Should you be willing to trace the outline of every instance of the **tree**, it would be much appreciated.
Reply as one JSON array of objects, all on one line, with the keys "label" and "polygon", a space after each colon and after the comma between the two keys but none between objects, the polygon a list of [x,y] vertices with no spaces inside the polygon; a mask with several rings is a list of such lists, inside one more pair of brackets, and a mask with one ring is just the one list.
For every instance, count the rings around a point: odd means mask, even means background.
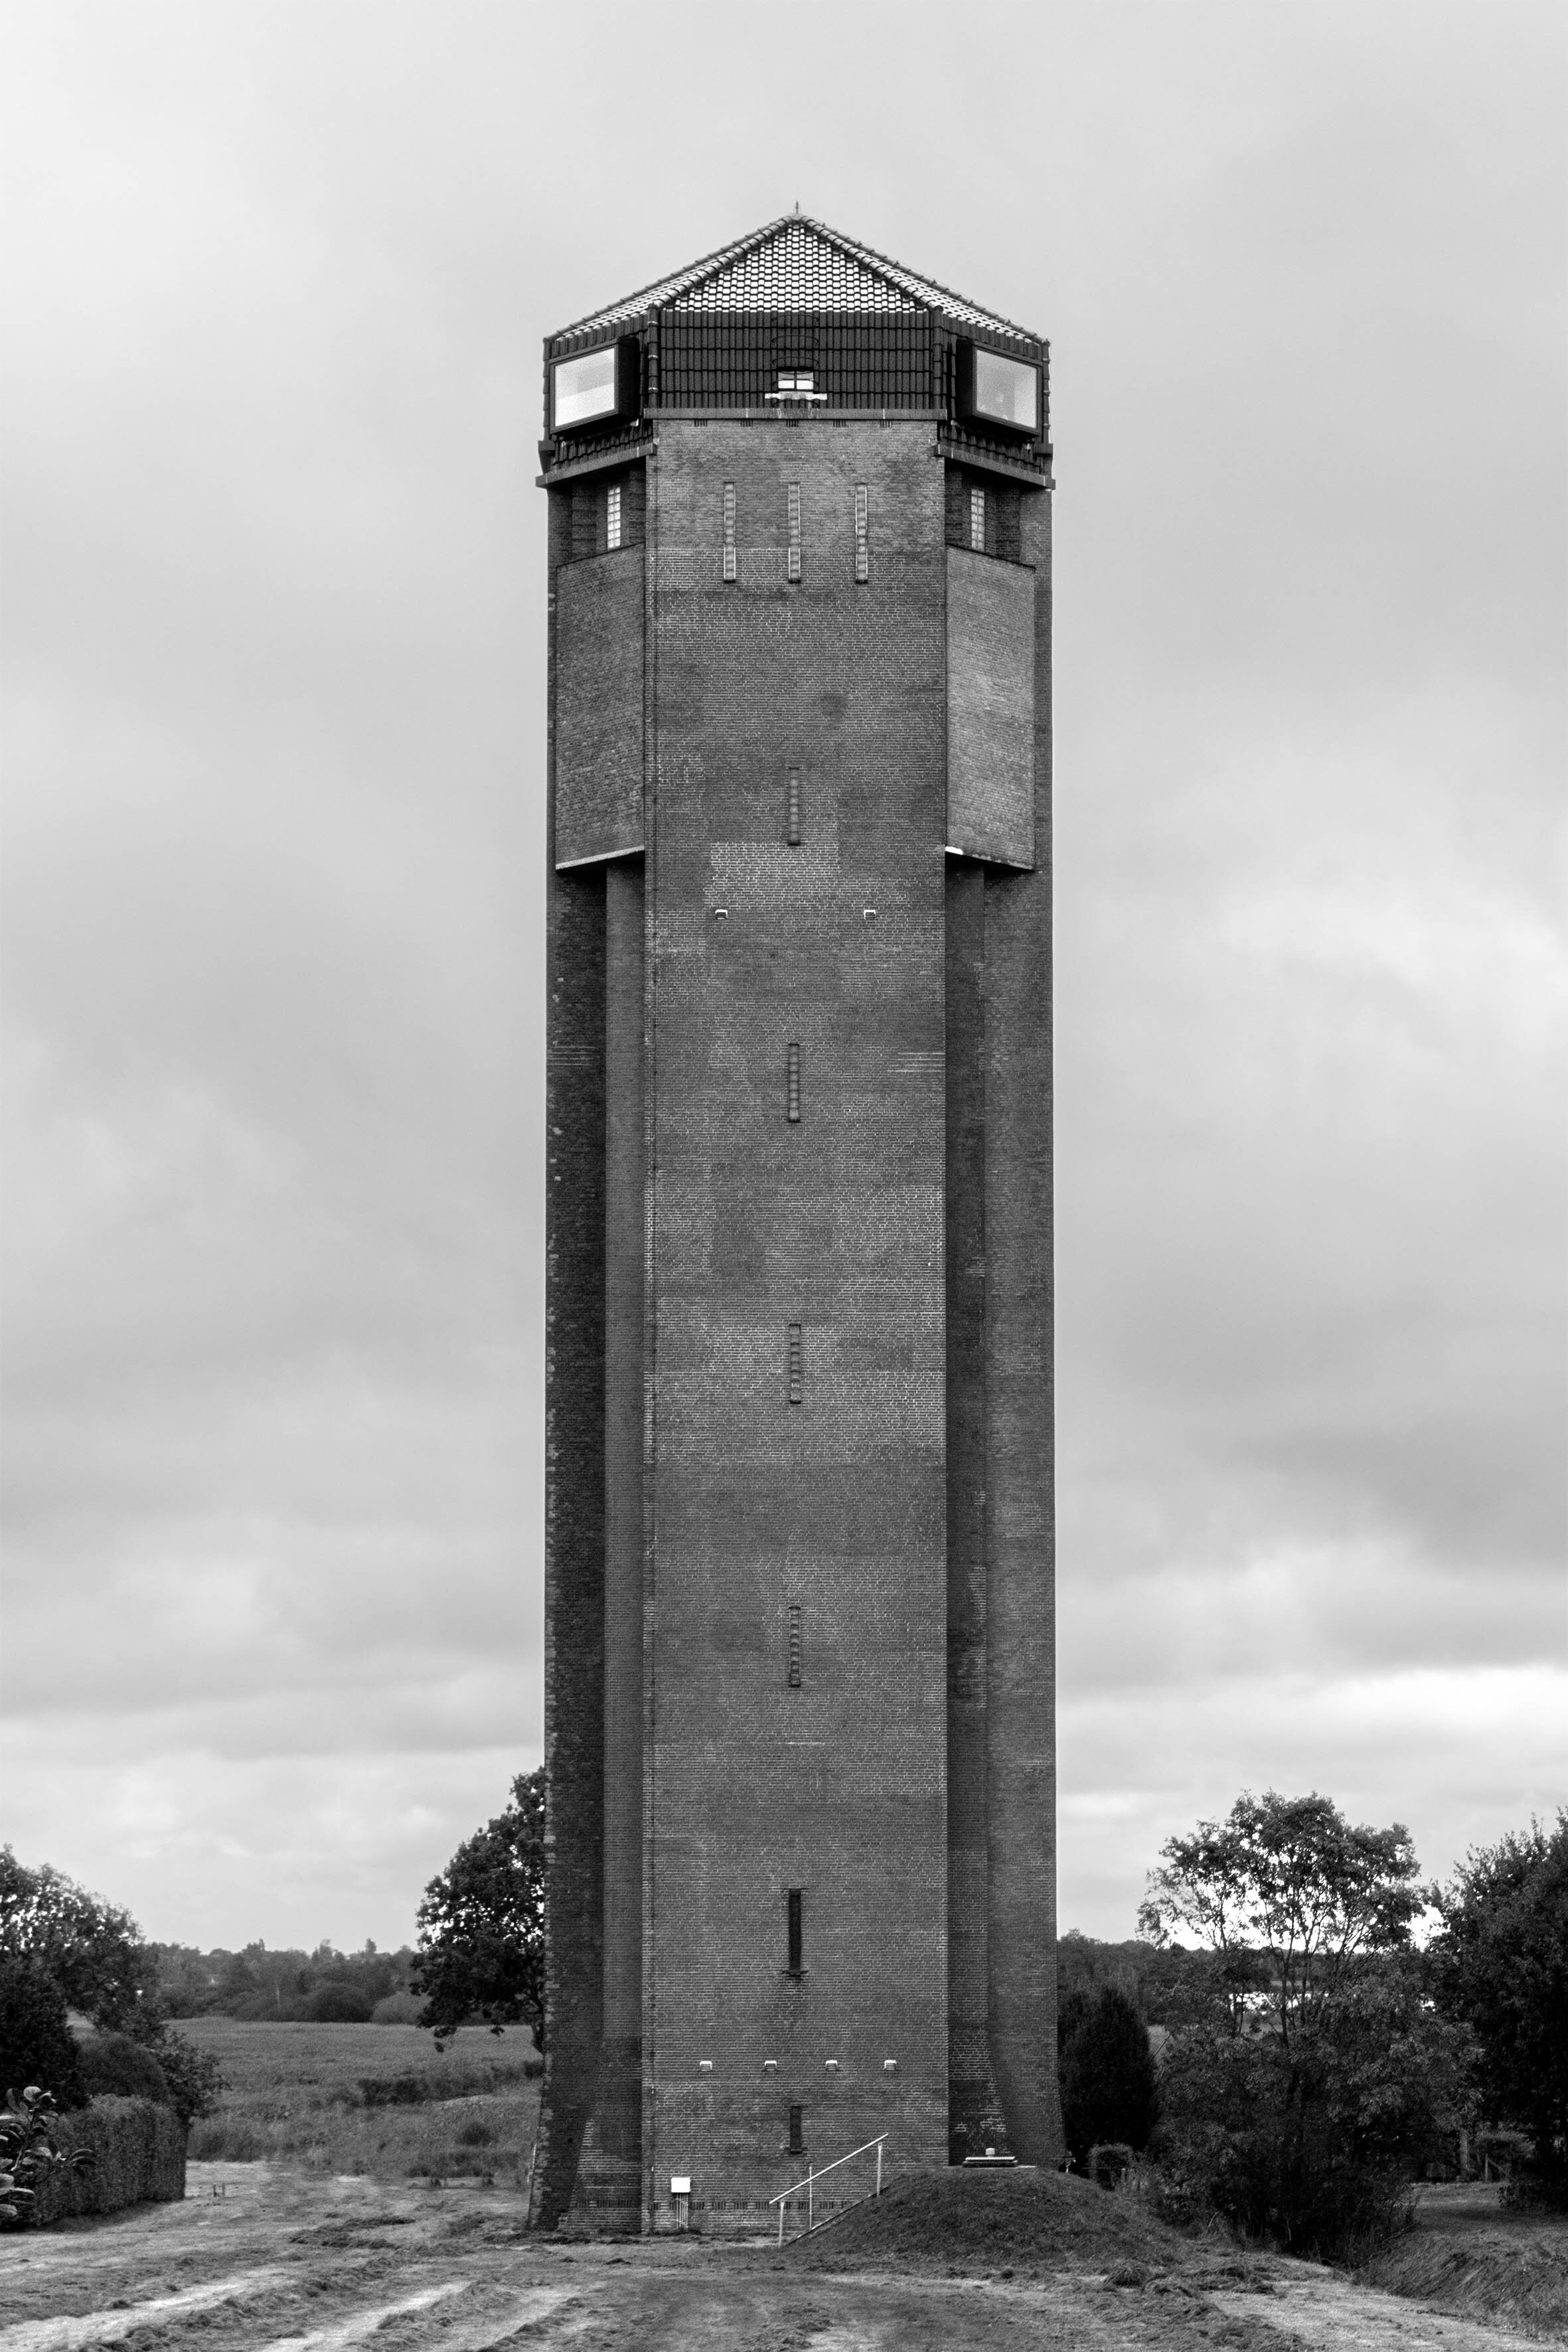
[{"label": "tree", "polygon": [[1405,1948],[1423,1902],[1410,1833],[1399,1823],[1384,1830],[1352,1826],[1326,1797],[1286,1799],[1270,1790],[1260,1800],[1245,1791],[1224,1823],[1202,1822],[1192,1837],[1168,1840],[1139,1914],[1140,1927],[1159,1946],[1174,1942],[1180,1929],[1224,1958],[1226,1995],[1236,2018],[1267,2001],[1287,2042],[1331,2001],[1363,1955]]},{"label": "tree", "polygon": [[1331,2257],[1376,2239],[1397,2225],[1412,2176],[1429,2159],[1446,2152],[1467,2105],[1468,2038],[1431,2010],[1415,1959],[1396,1953],[1366,1960],[1332,2003],[1289,2042],[1278,2030],[1234,2031],[1223,2008],[1212,2026],[1181,2028],[1166,2042],[1160,2075],[1162,2119],[1155,2140],[1175,2220],[1207,2206],[1248,2233],[1273,2236],[1295,2250]]},{"label": "tree", "polygon": [[1448,1885],[1429,1892],[1442,1925],[1428,1952],[1434,1990],[1446,2013],[1468,2024],[1478,2039],[1480,2100],[1489,2121],[1513,2126],[1531,2137],[1536,2179],[1553,2202],[1568,2202],[1568,1810],[1550,1835],[1533,1820],[1529,1833],[1510,1833],[1492,1847],[1470,1852]]},{"label": "tree", "polygon": [[101,2032],[124,2034],[153,2053],[183,2124],[213,2110],[224,2081],[217,2062],[169,2027],[167,2009],[160,1990],[157,1958],[127,1910],[99,1898],[46,1864],[35,1870],[19,1864],[9,1845],[0,1848],[0,1958],[26,1962],[50,1981],[63,2004],[85,2011]]},{"label": "tree", "polygon": [[19,2095],[30,2085],[47,2091],[62,2109],[84,2105],[87,2095],[81,2074],[79,2046],[68,2024],[66,2001],[49,1974],[33,1958],[0,1953],[0,2099]]},{"label": "tree", "polygon": [[83,2041],[79,2052],[82,2077],[89,2097],[105,2095],[142,2098],[162,2105],[174,2105],[171,2086],[162,2066],[147,2046],[121,2034],[96,2034]]},{"label": "tree", "polygon": [[135,2032],[135,2019],[143,2003],[157,2003],[157,1963],[128,1911],[102,1901],[46,1864],[34,1871],[18,1863],[9,1845],[0,1848],[0,1951],[34,1959],[58,1986],[68,2005],[89,2014],[102,2030]]},{"label": "tree", "polygon": [[1161,2073],[1163,2162],[1176,2191],[1290,2245],[1332,2254],[1391,2226],[1410,2176],[1461,2118],[1467,2089],[1468,2037],[1432,2011],[1409,1937],[1422,1902],[1408,1832],[1354,1827],[1321,1795],[1289,1800],[1270,1791],[1260,1800],[1244,1792],[1224,1823],[1201,1822],[1194,1835],[1167,1842],[1139,1917],[1145,1932],[1163,1944],[1184,1930],[1220,1959],[1208,2011],[1170,2036]]},{"label": "tree", "polygon": [[418,1949],[410,1984],[426,2000],[418,2023],[433,2030],[441,2049],[463,2022],[475,2018],[499,2034],[506,2024],[527,2022],[539,2047],[543,2043],[544,1776],[542,1767],[514,1780],[509,1806],[459,1847],[444,1872],[429,1882],[418,1909]]},{"label": "tree", "polygon": [[1100,1984],[1092,1994],[1078,1996],[1065,2020],[1068,2029],[1061,2049],[1060,2068],[1064,2132],[1075,2162],[1081,2168],[1095,2143],[1118,2142],[1139,2151],[1147,2145],[1158,2110],[1158,2091],[1147,2030],[1134,2000],[1118,1984]]}]

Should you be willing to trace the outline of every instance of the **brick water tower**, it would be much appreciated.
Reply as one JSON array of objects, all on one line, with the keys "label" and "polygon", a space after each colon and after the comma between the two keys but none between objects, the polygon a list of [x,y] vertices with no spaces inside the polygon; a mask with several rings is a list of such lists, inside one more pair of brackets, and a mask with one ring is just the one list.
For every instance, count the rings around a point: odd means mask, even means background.
[{"label": "brick water tower", "polygon": [[[548,338],[542,482],[549,496],[547,1748],[551,1847],[547,2067],[533,2210],[634,2230],[672,2227],[768,2228],[769,2198],[879,2136],[893,2174],[994,2147],[1034,2163],[1059,2155],[1055,2028],[1049,430],[1044,341],[797,213]],[[869,2185],[848,2167],[823,2200]]]}]

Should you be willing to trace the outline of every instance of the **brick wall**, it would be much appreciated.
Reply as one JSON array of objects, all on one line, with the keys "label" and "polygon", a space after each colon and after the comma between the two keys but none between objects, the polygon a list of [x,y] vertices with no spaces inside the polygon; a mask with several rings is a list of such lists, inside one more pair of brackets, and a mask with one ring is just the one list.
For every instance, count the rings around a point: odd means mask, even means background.
[{"label": "brick wall", "polygon": [[[668,2223],[670,2175],[690,2175],[694,2220],[744,2227],[803,2169],[887,2130],[891,2169],[940,2161],[1000,2132],[1020,2158],[1056,2158],[1050,1127],[1049,501],[1004,485],[985,555],[1032,604],[1032,872],[947,858],[952,545],[967,470],[934,458],[930,424],[662,419],[629,549],[609,560],[586,551],[582,486],[552,494],[552,782],[595,676],[635,666],[645,757],[642,857],[552,876],[547,1735],[552,1777],[551,2022],[540,2175],[542,2219],[574,2201],[598,2221]],[[804,1971],[788,1969],[787,1896],[802,1891]],[[856,487],[866,488],[869,578],[856,584]],[[1010,649],[1008,692],[1027,711],[1028,638]],[[799,486],[801,579],[786,566],[789,485]],[[733,485],[735,580],[723,580],[724,484]],[[636,577],[615,613],[582,582]],[[790,1047],[798,1047],[799,1118],[787,1118]],[[789,2148],[790,2108],[804,2110],[804,2150]],[[802,838],[785,839],[792,771]]]},{"label": "brick wall", "polygon": [[[942,2159],[946,2149],[942,1275],[942,489],[926,427],[739,425],[661,425],[655,526],[657,809],[650,851],[656,932],[655,1501],[648,2057],[656,2079],[646,2160],[661,2204],[672,2173],[692,2176],[694,2200],[764,2200],[805,2167],[788,2152],[788,2107],[803,2106],[807,2155],[817,2164],[889,2127],[901,2162]],[[804,1890],[805,1974],[786,1975],[786,1894]],[[724,482],[734,484],[738,583],[725,586],[720,560]],[[800,483],[802,582],[785,582],[787,487]],[[855,584],[855,492],[867,487],[869,581]],[[803,841],[785,844],[787,772],[800,770]],[[789,1605],[801,1608],[802,1687],[787,1687]],[[801,1119],[785,1120],[788,1044],[800,1044]],[[801,1326],[802,1402],[788,1402],[790,1323]]]},{"label": "brick wall", "polygon": [[534,2188],[534,2212],[549,2227],[567,2210],[594,2103],[602,2032],[603,1948],[605,1444],[605,890],[603,868],[556,871],[554,759],[559,660],[557,585],[572,551],[572,495],[557,492],[550,500],[549,821],[547,901],[545,1736],[548,1865],[546,1981],[547,2045]]},{"label": "brick wall", "polygon": [[1036,870],[1018,874],[985,871],[987,1730],[989,2044],[1012,2152],[1025,2161],[1055,2162],[1061,2149],[1055,2038],[1054,1409],[1050,746],[1050,514],[1048,499],[1032,494],[1022,502],[1022,558],[1036,568]]}]

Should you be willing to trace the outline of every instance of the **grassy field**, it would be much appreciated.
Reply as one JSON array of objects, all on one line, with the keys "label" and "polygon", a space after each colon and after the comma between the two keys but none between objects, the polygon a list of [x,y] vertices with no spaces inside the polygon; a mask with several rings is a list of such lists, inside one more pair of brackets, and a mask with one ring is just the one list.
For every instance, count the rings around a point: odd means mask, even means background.
[{"label": "grassy field", "polygon": [[510,2186],[525,2181],[538,2114],[539,2084],[527,2070],[537,2064],[526,2031],[496,2038],[482,2029],[463,2030],[441,2056],[430,2034],[412,2026],[248,2022],[209,2017],[181,2021],[180,2031],[218,2060],[227,2083],[220,2109],[193,2126],[189,2155],[198,2161],[272,2159],[330,2174],[366,2174],[386,2179],[472,2178]]}]

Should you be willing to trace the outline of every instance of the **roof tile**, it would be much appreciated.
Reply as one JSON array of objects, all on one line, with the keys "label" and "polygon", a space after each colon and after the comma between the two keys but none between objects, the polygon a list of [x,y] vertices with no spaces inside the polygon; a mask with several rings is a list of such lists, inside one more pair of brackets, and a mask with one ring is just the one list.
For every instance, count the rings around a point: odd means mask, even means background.
[{"label": "roof tile", "polygon": [[893,315],[928,307],[963,325],[1034,342],[1039,340],[1028,331],[978,307],[812,218],[796,213],[787,215],[559,331],[560,337],[576,336],[628,323],[662,306],[705,313],[830,311]]}]

